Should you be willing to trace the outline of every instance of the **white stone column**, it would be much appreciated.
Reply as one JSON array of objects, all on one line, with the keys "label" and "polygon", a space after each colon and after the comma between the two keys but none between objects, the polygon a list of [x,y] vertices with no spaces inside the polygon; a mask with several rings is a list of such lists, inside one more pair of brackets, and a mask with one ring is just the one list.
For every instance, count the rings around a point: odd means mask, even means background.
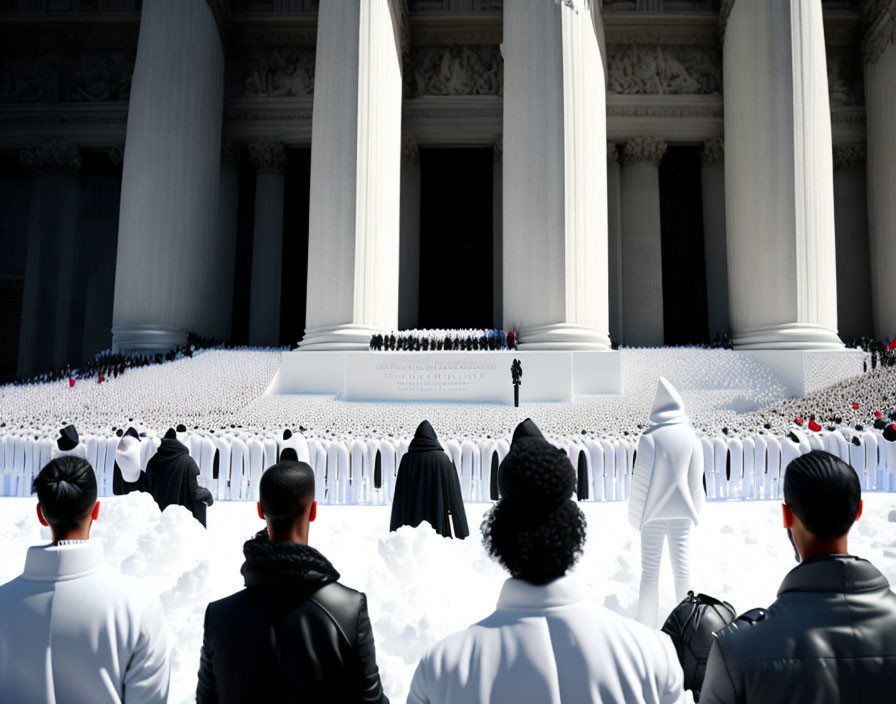
[{"label": "white stone column", "polygon": [[718,333],[728,334],[730,332],[725,214],[724,144],[723,138],[715,138],[705,142],[701,156],[701,179],[705,266],[707,295],[708,332],[711,338]]},{"label": "white stone column", "polygon": [[233,299],[236,258],[236,249],[238,225],[240,167],[241,159],[240,146],[230,142],[224,142],[221,148],[221,158],[218,195],[218,239],[219,265],[216,270],[218,299],[215,309],[215,321],[214,338],[220,340],[229,340],[232,332]]},{"label": "white stone column", "polygon": [[896,198],[893,193],[896,182],[896,65],[896,9],[889,0],[873,0],[864,8],[867,28],[864,45],[864,67],[867,137],[867,172],[868,216],[874,326],[876,337],[891,339],[896,334],[896,307],[892,303],[893,272],[896,267]]},{"label": "white stone column", "polygon": [[493,146],[493,221],[493,308],[492,325],[498,328],[503,328],[503,194],[503,135],[496,140]]},{"label": "white stone column", "polygon": [[279,142],[249,144],[248,150],[250,162],[257,171],[255,199],[249,327],[249,344],[255,346],[273,346],[279,343],[283,239],[283,223],[286,152],[284,145]]},{"label": "white stone column", "polygon": [[622,256],[621,175],[619,160],[619,155],[616,143],[607,141],[607,179],[608,219],[609,291],[608,295],[609,305],[609,324],[611,340],[617,344],[623,344],[624,340],[623,314],[624,308]]},{"label": "white stone column", "polygon": [[188,331],[212,336],[218,295],[216,290],[218,203],[223,96],[224,54],[215,18],[206,0],[145,0],[142,5],[136,63],[131,88],[123,171],[113,321],[113,348],[134,351],[163,351],[185,341]]},{"label": "white stone column", "polygon": [[67,359],[72,293],[76,263],[80,185],[78,178],[81,162],[79,149],[76,145],[61,143],[45,143],[30,149],[21,150],[20,156],[26,168],[32,175],[28,222],[25,279],[24,283],[17,374],[26,376],[45,371],[52,366],[61,367],[71,360]]},{"label": "white stone column", "polygon": [[417,142],[411,134],[403,134],[401,147],[400,214],[399,327],[403,329],[417,328],[419,319],[420,219],[421,178],[420,157]]},{"label": "white stone column", "polygon": [[664,321],[659,177],[658,168],[667,147],[667,143],[653,136],[637,136],[626,142],[622,152],[621,184],[622,262],[622,282],[624,305],[623,328],[626,346],[662,346],[664,341]]},{"label": "white stone column", "polygon": [[869,258],[869,249],[866,180],[866,148],[864,144],[835,145],[833,150],[837,283],[837,295],[839,330],[840,337],[847,341],[864,336],[872,336],[874,332],[871,298],[871,268]]},{"label": "white stone column", "polygon": [[369,0],[347,3],[336,0],[322,0],[319,8],[313,113],[306,328],[300,349],[367,349],[371,334],[398,326],[400,207],[401,109],[402,85],[401,62],[401,3],[397,0]]},{"label": "white stone column", "polygon": [[837,335],[837,312],[831,127],[821,0],[736,0],[728,17],[724,45],[725,198],[730,311],[734,345],[741,349],[835,349],[843,346]]},{"label": "white stone column", "polygon": [[605,349],[609,348],[607,234],[605,77],[597,37],[601,21],[600,10],[589,3],[579,9],[538,1],[504,3],[503,218],[503,326],[517,329],[523,349]]}]

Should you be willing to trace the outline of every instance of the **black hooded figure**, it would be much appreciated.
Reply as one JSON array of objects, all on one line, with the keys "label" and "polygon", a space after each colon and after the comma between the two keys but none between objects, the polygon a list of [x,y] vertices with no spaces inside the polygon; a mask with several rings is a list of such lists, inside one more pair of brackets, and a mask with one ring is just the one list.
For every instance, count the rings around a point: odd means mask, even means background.
[{"label": "black hooded figure", "polygon": [[199,468],[189,454],[187,447],[177,440],[173,430],[169,430],[162,441],[158,450],[147,465],[145,476],[146,490],[152,495],[162,511],[171,504],[178,504],[187,508],[202,525],[206,526],[206,508],[213,503],[213,498],[209,490],[198,485]]},{"label": "black hooded figure", "polygon": [[[401,460],[394,493],[390,530],[393,531],[404,525],[417,526],[423,521],[429,522],[436,531],[446,537],[466,538],[469,533],[457,471],[453,463],[438,441],[436,433],[428,421],[424,420],[418,427],[407,452]],[[453,523],[453,537],[449,515]]]}]

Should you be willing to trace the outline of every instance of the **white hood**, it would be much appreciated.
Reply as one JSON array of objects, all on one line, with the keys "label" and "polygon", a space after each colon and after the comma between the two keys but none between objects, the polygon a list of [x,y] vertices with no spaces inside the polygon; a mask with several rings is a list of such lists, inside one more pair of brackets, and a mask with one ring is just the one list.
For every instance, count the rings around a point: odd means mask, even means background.
[{"label": "white hood", "polygon": [[115,461],[118,465],[121,472],[122,478],[125,482],[133,483],[138,481],[142,469],[141,454],[141,445],[139,439],[129,435],[124,435],[119,442],[115,454]]},{"label": "white hood", "polygon": [[657,390],[653,406],[649,418],[652,423],[657,424],[679,421],[687,419],[682,398],[677,391],[666,378],[661,376],[658,381]]}]

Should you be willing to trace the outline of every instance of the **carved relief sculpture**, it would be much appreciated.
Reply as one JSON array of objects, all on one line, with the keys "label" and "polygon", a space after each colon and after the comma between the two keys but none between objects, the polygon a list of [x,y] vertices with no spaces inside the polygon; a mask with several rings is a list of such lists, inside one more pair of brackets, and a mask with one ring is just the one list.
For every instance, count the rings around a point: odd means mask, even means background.
[{"label": "carved relief sculpture", "polygon": [[622,94],[717,94],[721,92],[722,80],[720,68],[721,62],[716,52],[703,47],[689,46],[650,46],[632,44],[625,46],[611,45],[609,49],[608,74],[608,86],[611,91]]},{"label": "carved relief sculpture", "polygon": [[411,51],[409,82],[406,88],[411,97],[457,95],[501,95],[503,91],[503,64],[498,46],[449,46],[417,48]]},{"label": "carved relief sculpture", "polygon": [[248,98],[271,97],[303,97],[313,95],[315,55],[314,49],[294,49],[276,48],[274,49],[255,49],[250,53],[249,72],[244,82],[243,96]]}]

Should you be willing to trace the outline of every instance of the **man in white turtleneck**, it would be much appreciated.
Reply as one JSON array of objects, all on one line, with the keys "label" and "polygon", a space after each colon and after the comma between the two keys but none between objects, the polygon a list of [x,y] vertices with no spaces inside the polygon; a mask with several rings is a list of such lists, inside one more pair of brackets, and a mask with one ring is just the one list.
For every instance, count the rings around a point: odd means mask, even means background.
[{"label": "man in white turtleneck", "polygon": [[138,579],[124,576],[104,562],[102,540],[89,538],[91,524],[99,515],[95,472],[86,460],[70,455],[54,459],[41,470],[34,483],[38,497],[37,516],[41,523],[52,528],[53,543],[29,548],[23,574],[0,587],[0,699],[23,704],[35,703],[74,704],[85,702],[162,704],[168,700],[169,670],[166,624],[159,599]]},{"label": "man in white turtleneck", "polygon": [[660,377],[650,420],[654,424],[640,436],[629,501],[629,520],[634,527],[641,531],[642,553],[642,571],[637,620],[653,628],[657,626],[659,597],[658,592],[659,571],[664,542],[668,541],[675,582],[676,598],[681,602],[690,587],[689,560],[689,538],[691,525],[696,523],[705,499],[703,484],[703,448],[690,423],[680,395],[664,377]]}]

